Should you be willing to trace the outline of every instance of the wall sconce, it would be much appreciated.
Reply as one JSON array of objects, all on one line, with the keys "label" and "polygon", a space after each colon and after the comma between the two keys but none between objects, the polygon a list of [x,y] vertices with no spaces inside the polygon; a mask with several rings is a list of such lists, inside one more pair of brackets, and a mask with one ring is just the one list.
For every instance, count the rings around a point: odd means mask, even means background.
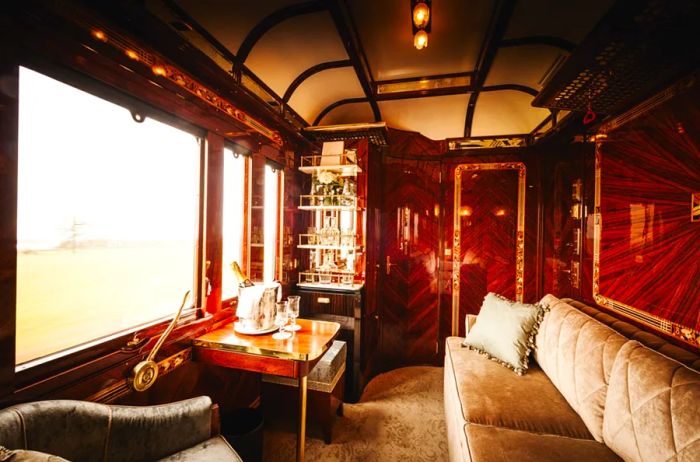
[{"label": "wall sconce", "polygon": [[412,29],[414,37],[414,45],[416,49],[420,50],[428,46],[428,35],[431,31],[431,0],[411,0]]}]

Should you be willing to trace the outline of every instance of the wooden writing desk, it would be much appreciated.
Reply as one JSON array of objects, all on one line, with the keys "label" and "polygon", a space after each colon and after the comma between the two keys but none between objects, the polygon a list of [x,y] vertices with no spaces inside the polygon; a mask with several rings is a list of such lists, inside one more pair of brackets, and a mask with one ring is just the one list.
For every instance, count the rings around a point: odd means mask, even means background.
[{"label": "wooden writing desk", "polygon": [[194,359],[205,363],[219,366],[294,378],[299,380],[299,417],[297,433],[297,461],[304,461],[306,423],[307,377],[309,371],[329,347],[339,330],[340,325],[334,322],[300,319],[296,319],[301,328],[288,340],[274,340],[271,334],[253,336],[236,333],[232,323],[194,339]]}]

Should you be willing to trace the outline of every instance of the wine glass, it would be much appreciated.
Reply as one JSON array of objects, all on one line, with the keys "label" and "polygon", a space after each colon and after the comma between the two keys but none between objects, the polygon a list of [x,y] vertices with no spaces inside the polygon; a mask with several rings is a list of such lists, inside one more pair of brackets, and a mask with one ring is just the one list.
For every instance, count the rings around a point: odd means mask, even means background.
[{"label": "wine glass", "polygon": [[293,335],[289,332],[284,331],[284,327],[287,323],[288,319],[287,303],[286,301],[276,302],[276,314],[274,322],[275,326],[279,327],[279,331],[273,334],[272,338],[276,340],[284,340],[289,338]]},{"label": "wine glass", "polygon": [[298,318],[300,309],[300,296],[293,295],[288,297],[288,317],[292,319],[292,324],[286,327],[286,330],[291,332],[296,331],[301,329],[301,326],[296,324],[296,319]]}]

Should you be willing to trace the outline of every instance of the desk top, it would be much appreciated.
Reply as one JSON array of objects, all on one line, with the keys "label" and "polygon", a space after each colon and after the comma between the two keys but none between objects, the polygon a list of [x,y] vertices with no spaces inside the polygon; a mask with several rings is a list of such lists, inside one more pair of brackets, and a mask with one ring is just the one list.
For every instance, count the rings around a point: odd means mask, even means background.
[{"label": "desk top", "polygon": [[313,361],[322,355],[328,348],[331,342],[340,329],[339,323],[317,320],[297,319],[297,324],[303,327],[290,338],[285,340],[276,340],[272,338],[273,333],[261,335],[246,335],[235,332],[232,323],[207,333],[193,340],[194,346],[255,355],[298,361]]}]

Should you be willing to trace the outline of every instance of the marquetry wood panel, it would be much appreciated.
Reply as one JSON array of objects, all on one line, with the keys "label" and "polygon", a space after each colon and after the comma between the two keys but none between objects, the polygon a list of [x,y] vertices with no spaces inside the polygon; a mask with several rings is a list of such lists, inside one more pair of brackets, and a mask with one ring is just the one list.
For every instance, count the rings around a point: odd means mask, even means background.
[{"label": "marquetry wood panel", "polygon": [[700,341],[700,222],[691,222],[691,195],[700,191],[700,109],[696,104],[700,97],[700,88],[678,97],[614,131],[598,144],[597,159],[601,219],[598,286],[599,302],[624,314],[628,307],[660,319],[659,324],[654,320],[646,320],[657,328],[684,339],[697,347]]},{"label": "marquetry wood panel", "polygon": [[381,264],[381,346],[384,367],[408,364],[437,363],[438,329],[438,299],[439,217],[441,213],[440,196],[440,162],[416,160],[402,160],[393,158],[385,161],[383,168],[382,213],[383,217],[382,238],[384,254]]}]

